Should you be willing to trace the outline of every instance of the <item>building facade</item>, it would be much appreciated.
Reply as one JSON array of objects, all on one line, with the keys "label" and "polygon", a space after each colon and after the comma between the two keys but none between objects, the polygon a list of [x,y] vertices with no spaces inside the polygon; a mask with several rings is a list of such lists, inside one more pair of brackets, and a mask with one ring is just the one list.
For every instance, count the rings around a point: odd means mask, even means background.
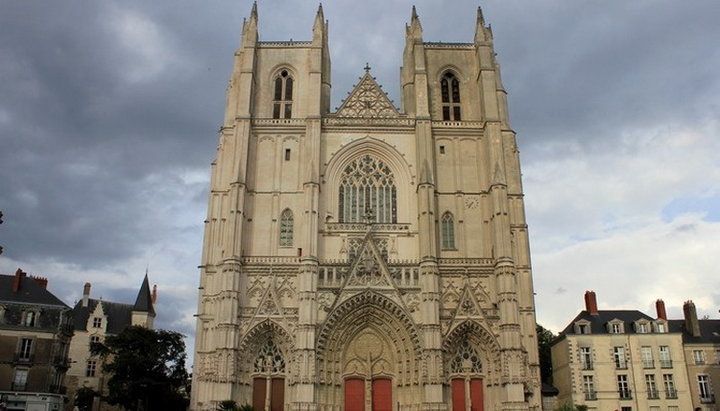
[{"label": "building facade", "polygon": [[[82,299],[76,303],[73,309],[74,336],[71,341],[69,350],[72,361],[66,380],[68,398],[70,399],[64,408],[69,411],[74,409],[77,391],[82,388],[90,389],[97,393],[107,394],[107,377],[102,369],[102,360],[90,354],[90,343],[95,342],[103,342],[107,336],[119,334],[128,326],[137,325],[153,329],[155,314],[154,306],[156,299],[156,288],[151,293],[147,274],[139,290],[134,304],[120,303],[90,298],[91,284],[87,282],[84,286]],[[103,402],[96,396],[89,411],[117,409]]]},{"label": "building facade", "polygon": [[553,385],[559,389],[558,404],[587,405],[589,410],[710,411],[716,410],[715,405],[713,381],[718,381],[719,359],[714,357],[720,348],[720,337],[712,333],[720,331],[720,320],[698,320],[692,302],[685,303],[685,320],[668,320],[663,300],[656,300],[656,318],[635,310],[599,310],[594,292],[588,291],[585,295],[586,306],[559,335],[552,345]]},{"label": "building facade", "polygon": [[401,71],[402,105],[398,109],[386,96],[368,68],[336,112],[330,112],[331,78],[327,24],[320,6],[309,41],[267,42],[258,40],[256,6],[245,22],[227,93],[226,113],[212,173],[201,270],[191,410],[214,410],[218,402],[231,399],[259,410],[420,410],[538,410],[541,401],[532,280],[517,144],[508,120],[506,99],[493,46],[492,34],[478,9],[475,38],[469,43],[425,42],[420,21],[414,9],[407,29]]},{"label": "building facade", "polygon": [[0,403],[5,403],[8,410],[44,410],[48,411],[61,410],[65,400],[64,379],[69,366],[68,349],[72,333],[72,320],[70,308],[47,290],[48,279],[29,276],[19,268],[14,275],[0,275]]}]

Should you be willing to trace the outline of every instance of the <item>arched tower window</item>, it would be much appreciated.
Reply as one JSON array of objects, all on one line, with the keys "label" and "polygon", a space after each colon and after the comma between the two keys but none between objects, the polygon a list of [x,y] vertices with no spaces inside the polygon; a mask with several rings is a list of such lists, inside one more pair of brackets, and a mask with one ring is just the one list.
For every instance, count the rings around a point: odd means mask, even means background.
[{"label": "arched tower window", "polygon": [[440,83],[441,87],[441,94],[442,106],[443,120],[448,121],[461,121],[459,82],[456,76],[452,72],[448,72],[443,75]]},{"label": "arched tower window", "polygon": [[287,70],[282,70],[279,75],[275,78],[274,83],[273,114],[273,118],[277,119],[282,118],[291,118],[292,112],[293,79]]},{"label": "arched tower window", "polygon": [[357,222],[370,221],[380,223],[397,223],[396,207],[397,199],[397,191],[392,172],[388,166],[380,160],[366,155],[357,159],[345,167],[340,180],[339,195],[339,222]]},{"label": "arched tower window", "polygon": [[442,249],[455,249],[454,225],[453,216],[449,211],[443,214],[441,221],[441,241]]},{"label": "arched tower window", "polygon": [[280,219],[279,246],[293,246],[294,222],[293,212],[289,209],[285,209],[282,213]]}]

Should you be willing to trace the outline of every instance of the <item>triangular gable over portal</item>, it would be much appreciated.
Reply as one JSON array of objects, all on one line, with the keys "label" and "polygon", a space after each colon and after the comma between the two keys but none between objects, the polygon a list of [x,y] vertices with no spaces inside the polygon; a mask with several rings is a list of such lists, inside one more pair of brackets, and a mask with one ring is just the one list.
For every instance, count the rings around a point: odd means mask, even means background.
[{"label": "triangular gable over portal", "polygon": [[348,97],[343,103],[335,114],[336,117],[349,118],[395,118],[399,117],[399,112],[387,95],[376,81],[374,77],[370,75],[369,67],[366,67],[366,73],[360,80]]},{"label": "triangular gable over portal", "polygon": [[350,270],[342,289],[354,288],[367,288],[394,289],[396,288],[384,259],[370,232],[365,237],[363,244],[360,248],[357,256]]}]

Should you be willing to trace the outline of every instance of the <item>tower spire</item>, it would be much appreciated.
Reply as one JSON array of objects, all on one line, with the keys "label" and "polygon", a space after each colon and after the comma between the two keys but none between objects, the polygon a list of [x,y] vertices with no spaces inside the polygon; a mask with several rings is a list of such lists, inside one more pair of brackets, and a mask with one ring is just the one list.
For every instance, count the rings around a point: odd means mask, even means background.
[{"label": "tower spire", "polygon": [[491,33],[488,26],[486,27],[484,16],[481,7],[477,7],[477,12],[475,36],[474,38],[476,43],[486,41],[492,39]]},{"label": "tower spire", "polygon": [[258,23],[257,2],[253,2],[253,4],[249,18],[243,22],[242,39],[242,44],[245,46],[250,46],[254,45],[257,41],[258,37],[257,29]]},{"label": "tower spire", "polygon": [[412,6],[411,20],[410,25],[407,29],[407,34],[413,38],[421,40],[422,38],[422,27],[416,9],[415,5]]}]

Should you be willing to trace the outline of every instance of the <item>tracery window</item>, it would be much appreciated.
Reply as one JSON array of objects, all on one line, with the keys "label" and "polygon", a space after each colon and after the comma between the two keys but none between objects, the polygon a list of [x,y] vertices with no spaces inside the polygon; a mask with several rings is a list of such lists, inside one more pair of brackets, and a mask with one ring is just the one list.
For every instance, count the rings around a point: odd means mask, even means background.
[{"label": "tracery window", "polygon": [[441,239],[442,249],[455,249],[454,223],[452,214],[449,211],[443,214],[441,221]]},{"label": "tracery window", "polygon": [[380,223],[397,223],[397,217],[396,211],[397,191],[392,172],[388,166],[380,160],[367,155],[357,159],[344,168],[340,181],[339,194],[339,222],[359,222],[368,221]]},{"label": "tracery window", "polygon": [[465,338],[456,348],[450,364],[451,374],[469,373],[478,374],[482,372],[482,363],[480,357],[477,352]]},{"label": "tracery window", "polygon": [[456,76],[450,72],[446,72],[443,76],[440,82],[441,88],[441,95],[443,120],[448,121],[461,121],[459,82]]},{"label": "tracery window", "polygon": [[293,212],[289,209],[285,209],[282,213],[280,219],[279,246],[293,246],[294,222]]},{"label": "tracery window", "polygon": [[282,70],[279,75],[275,78],[274,83],[273,114],[273,118],[277,119],[282,118],[291,118],[292,112],[293,79],[287,70]]}]

